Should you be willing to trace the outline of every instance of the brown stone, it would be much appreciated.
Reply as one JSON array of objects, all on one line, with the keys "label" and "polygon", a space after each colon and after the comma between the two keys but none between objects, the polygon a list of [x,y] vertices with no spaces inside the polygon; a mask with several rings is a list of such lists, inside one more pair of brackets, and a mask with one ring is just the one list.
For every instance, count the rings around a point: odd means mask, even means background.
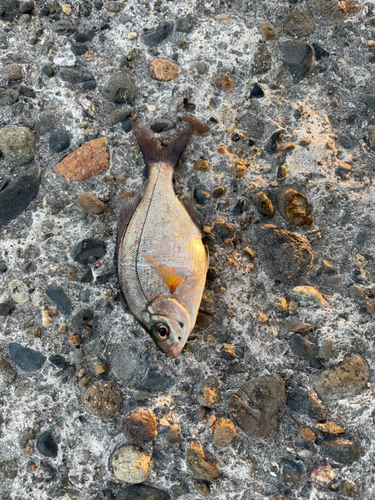
[{"label": "brown stone", "polygon": [[194,162],[193,167],[196,170],[201,171],[205,171],[209,170],[209,162],[201,158],[200,158]]},{"label": "brown stone", "polygon": [[80,335],[72,333],[72,334],[69,335],[68,340],[71,345],[76,346],[80,345],[82,343],[82,339]]},{"label": "brown stone", "polygon": [[149,68],[150,76],[155,79],[161,81],[168,81],[172,80],[177,76],[178,72],[178,66],[174,63],[166,59],[153,59],[150,64]]},{"label": "brown stone", "polygon": [[224,418],[218,418],[214,424],[213,435],[213,440],[212,442],[214,446],[219,447],[224,447],[229,446],[236,434],[236,429],[232,421],[228,419]]},{"label": "brown stone", "polygon": [[338,425],[333,422],[326,422],[324,423],[317,423],[316,426],[316,430],[317,430],[323,433],[335,434],[335,435],[344,433],[345,429],[339,425]]},{"label": "brown stone", "polygon": [[197,419],[200,421],[202,421],[205,417],[207,409],[205,406],[200,406],[197,412]]},{"label": "brown stone", "polygon": [[201,445],[194,441],[192,441],[187,451],[186,458],[186,462],[187,466],[192,473],[195,478],[204,480],[213,481],[219,478],[221,474],[220,467],[209,453],[204,450]]},{"label": "brown stone", "polygon": [[90,179],[94,175],[98,174],[105,171],[109,168],[109,154],[107,146],[107,137],[102,137],[89,142],[83,145],[75,151],[66,157],[58,164],[54,168],[55,172],[65,180],[70,182],[75,181],[82,181]]},{"label": "brown stone", "polygon": [[157,421],[153,413],[147,409],[139,409],[123,419],[121,430],[125,436],[132,444],[143,445],[155,438],[157,430]]},{"label": "brown stone", "polygon": [[100,382],[91,386],[87,391],[85,395],[85,401],[84,401],[86,409],[92,414],[101,418],[109,418],[114,416],[120,410],[122,399],[121,392],[112,383],[106,382]]},{"label": "brown stone", "polygon": [[197,482],[194,483],[194,486],[196,490],[199,494],[200,495],[204,497],[208,496],[210,492],[210,490],[206,483],[197,481]]},{"label": "brown stone", "polygon": [[77,205],[81,208],[85,210],[90,213],[96,214],[100,214],[104,211],[105,207],[104,203],[97,198],[93,195],[89,193],[84,192],[78,197],[77,201]]},{"label": "brown stone", "polygon": [[106,372],[107,370],[107,366],[102,364],[99,364],[95,365],[95,375],[99,375]]},{"label": "brown stone", "polygon": [[221,393],[219,388],[218,383],[216,378],[211,376],[206,379],[199,384],[198,389],[198,401],[202,406],[211,407],[221,402]]},{"label": "brown stone", "polygon": [[189,114],[185,114],[182,118],[183,121],[187,124],[192,127],[192,129],[196,134],[200,136],[204,136],[208,135],[210,131],[209,127],[191,115]]},{"label": "brown stone", "polygon": [[264,192],[260,191],[253,196],[252,200],[256,208],[260,215],[261,215],[268,218],[272,218],[274,215],[274,210],[272,202],[269,198]]},{"label": "brown stone", "polygon": [[217,87],[226,92],[230,92],[234,90],[234,85],[232,79],[225,73],[219,73],[216,77],[216,83]]},{"label": "brown stone", "polygon": [[273,38],[277,38],[279,35],[278,31],[268,23],[261,23],[263,22],[259,23],[259,28],[262,34],[266,40]]},{"label": "brown stone", "polygon": [[287,189],[277,195],[277,202],[279,211],[283,218],[292,224],[297,226],[312,225],[313,223],[313,219],[311,215],[311,208],[307,198],[304,194],[293,189]]},{"label": "brown stone", "polygon": [[301,425],[300,428],[300,432],[303,439],[308,442],[313,441],[315,441],[316,437],[315,433],[308,427],[304,425]]}]

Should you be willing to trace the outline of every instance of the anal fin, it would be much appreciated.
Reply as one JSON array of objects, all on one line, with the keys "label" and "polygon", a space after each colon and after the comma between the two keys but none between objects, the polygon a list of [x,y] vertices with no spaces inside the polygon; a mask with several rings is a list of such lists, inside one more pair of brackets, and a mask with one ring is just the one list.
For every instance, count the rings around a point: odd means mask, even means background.
[{"label": "anal fin", "polygon": [[118,272],[118,262],[119,246],[122,239],[127,229],[129,223],[132,217],[142,198],[143,194],[141,190],[137,195],[127,202],[122,209],[118,220],[117,229],[116,243],[115,250],[115,265]]}]

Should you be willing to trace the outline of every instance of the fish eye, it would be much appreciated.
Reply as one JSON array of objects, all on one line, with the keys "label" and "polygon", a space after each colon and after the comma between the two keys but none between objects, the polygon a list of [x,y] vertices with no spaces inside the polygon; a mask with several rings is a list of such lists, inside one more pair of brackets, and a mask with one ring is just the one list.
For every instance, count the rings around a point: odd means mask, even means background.
[{"label": "fish eye", "polygon": [[169,337],[170,330],[168,326],[164,323],[158,323],[153,327],[155,336],[158,340],[164,341],[165,340]]}]

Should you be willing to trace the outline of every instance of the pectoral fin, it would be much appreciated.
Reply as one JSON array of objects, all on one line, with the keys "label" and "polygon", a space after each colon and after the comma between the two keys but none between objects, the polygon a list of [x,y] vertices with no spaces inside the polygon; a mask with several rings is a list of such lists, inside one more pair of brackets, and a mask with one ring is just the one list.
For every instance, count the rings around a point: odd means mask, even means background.
[{"label": "pectoral fin", "polygon": [[156,260],[146,254],[141,250],[139,251],[143,257],[150,266],[169,288],[173,293],[179,285],[184,279],[178,272],[174,267],[161,264]]},{"label": "pectoral fin", "polygon": [[119,246],[124,234],[126,231],[129,223],[138,205],[142,198],[142,190],[136,196],[126,203],[127,204],[123,207],[118,220],[117,231],[116,243],[115,250],[115,266],[118,271],[118,260]]}]

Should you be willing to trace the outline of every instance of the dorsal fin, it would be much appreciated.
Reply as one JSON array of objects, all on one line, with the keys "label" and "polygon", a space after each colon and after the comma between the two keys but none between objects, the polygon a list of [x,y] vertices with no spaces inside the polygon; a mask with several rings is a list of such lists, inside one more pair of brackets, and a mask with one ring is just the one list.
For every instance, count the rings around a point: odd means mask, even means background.
[{"label": "dorsal fin", "polygon": [[178,286],[184,279],[178,272],[174,267],[161,264],[156,260],[149,256],[144,252],[141,249],[140,252],[143,257],[150,266],[169,288],[173,293]]}]

